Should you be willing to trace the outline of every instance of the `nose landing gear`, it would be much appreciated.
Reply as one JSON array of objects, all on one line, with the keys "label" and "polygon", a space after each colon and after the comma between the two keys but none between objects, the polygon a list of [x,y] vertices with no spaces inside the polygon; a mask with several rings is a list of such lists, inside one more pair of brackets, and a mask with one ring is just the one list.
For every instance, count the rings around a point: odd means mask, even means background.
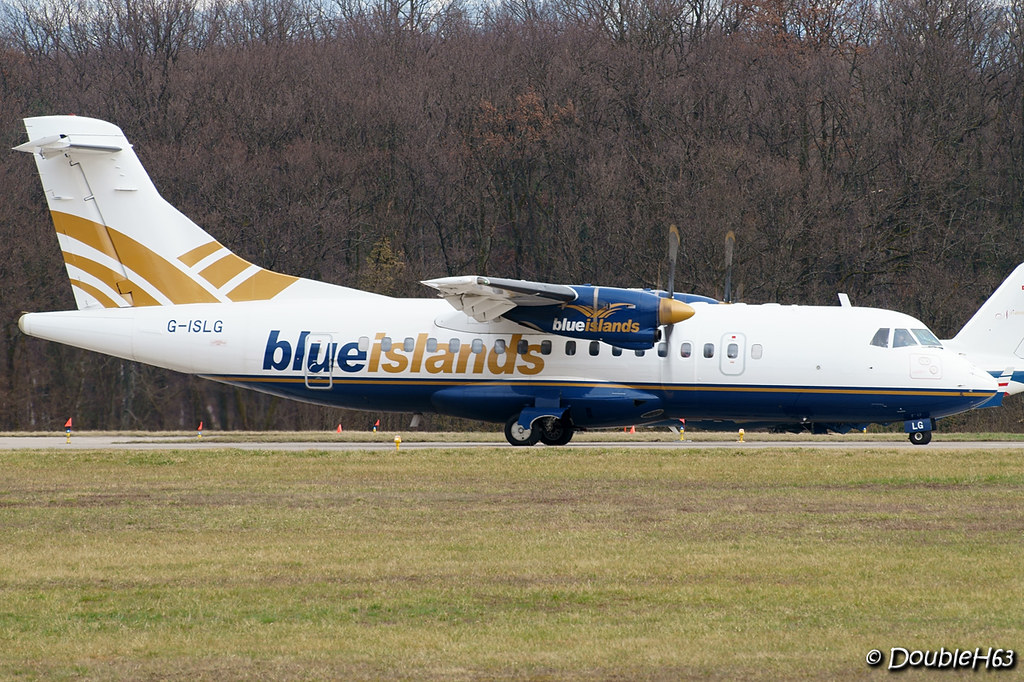
[{"label": "nose landing gear", "polygon": [[911,443],[915,445],[925,445],[929,443],[932,437],[932,431],[935,426],[935,419],[922,418],[920,419],[909,420],[904,423],[904,429],[908,436]]},{"label": "nose landing gear", "polygon": [[926,445],[931,441],[932,433],[931,431],[917,431],[909,433],[909,439],[912,444],[917,445]]}]

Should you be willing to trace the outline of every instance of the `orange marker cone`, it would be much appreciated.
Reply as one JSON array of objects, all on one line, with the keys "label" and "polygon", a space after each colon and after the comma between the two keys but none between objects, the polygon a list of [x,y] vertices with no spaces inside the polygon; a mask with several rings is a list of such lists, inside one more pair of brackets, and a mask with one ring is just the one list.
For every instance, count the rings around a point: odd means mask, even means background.
[{"label": "orange marker cone", "polygon": [[69,418],[65,425],[67,440],[66,438],[66,443],[69,444],[71,439],[72,422],[72,418]]},{"label": "orange marker cone", "polygon": [[198,434],[198,439],[202,438],[203,423],[201,420],[200,422],[197,430]]},{"label": "orange marker cone", "polygon": [[340,434],[343,431],[342,426],[339,422],[336,432]]},{"label": "orange marker cone", "polygon": [[631,426],[630,429],[629,433],[631,434],[635,434],[636,433],[635,428],[635,426]]}]

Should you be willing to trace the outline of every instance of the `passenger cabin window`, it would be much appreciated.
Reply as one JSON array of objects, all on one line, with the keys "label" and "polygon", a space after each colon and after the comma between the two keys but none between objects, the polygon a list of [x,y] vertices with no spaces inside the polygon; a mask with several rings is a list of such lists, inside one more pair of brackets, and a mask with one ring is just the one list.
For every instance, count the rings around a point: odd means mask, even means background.
[{"label": "passenger cabin window", "polygon": [[406,352],[413,352],[415,347],[415,340],[411,337],[406,337],[403,342],[403,350]]},{"label": "passenger cabin window", "polygon": [[517,353],[521,355],[526,355],[529,351],[529,343],[526,339],[521,339],[517,345]]},{"label": "passenger cabin window", "polygon": [[612,352],[613,357],[618,357],[622,355],[622,348],[614,346],[613,345],[611,353]]},{"label": "passenger cabin window", "polygon": [[893,339],[893,348],[912,346],[918,345],[917,341],[907,329],[898,328],[894,330]]},{"label": "passenger cabin window", "polygon": [[426,341],[426,351],[432,353],[437,351],[438,346],[438,342],[436,338],[430,337]]},{"label": "passenger cabin window", "polygon": [[760,344],[753,344],[751,347],[751,359],[757,360],[763,358],[763,346]]},{"label": "passenger cabin window", "polygon": [[472,353],[477,354],[483,352],[483,341],[480,339],[473,339],[471,346]]},{"label": "passenger cabin window", "polygon": [[369,338],[366,336],[361,336],[358,340],[358,350],[365,352],[369,349]]},{"label": "passenger cabin window", "polygon": [[870,343],[870,345],[886,348],[888,347],[889,332],[889,328],[879,328],[876,332]]},{"label": "passenger cabin window", "polygon": [[576,349],[576,342],[572,340],[568,340],[565,345],[565,353],[567,356],[571,356],[575,355]]},{"label": "passenger cabin window", "polygon": [[683,342],[680,347],[680,354],[681,358],[690,358],[692,354],[692,346],[691,342]]},{"label": "passenger cabin window", "polygon": [[703,349],[703,356],[706,358],[713,358],[715,351],[715,347],[713,343],[705,343]]},{"label": "passenger cabin window", "polygon": [[460,350],[461,344],[460,339],[456,338],[451,338],[448,343],[448,348],[449,352],[456,353]]},{"label": "passenger cabin window", "polygon": [[591,341],[589,345],[589,354],[592,356],[597,356],[600,351],[600,341]]},{"label": "passenger cabin window", "polygon": [[660,342],[657,347],[657,352],[659,357],[666,357],[668,353],[668,346],[666,342]]},{"label": "passenger cabin window", "polygon": [[552,342],[549,340],[545,340],[541,342],[541,355],[550,355],[552,351]]},{"label": "passenger cabin window", "polygon": [[381,350],[386,353],[391,350],[392,346],[392,341],[390,337],[384,337],[381,341]]},{"label": "passenger cabin window", "polygon": [[494,353],[500,355],[506,353],[506,341],[503,339],[496,339],[494,345]]},{"label": "passenger cabin window", "polygon": [[734,359],[738,358],[739,354],[739,349],[738,344],[734,343],[730,343],[727,347],[727,357],[730,359]]},{"label": "passenger cabin window", "polygon": [[937,347],[942,348],[941,343],[937,337],[928,329],[913,329],[912,331],[915,336],[922,346],[928,346]]},{"label": "passenger cabin window", "polygon": [[638,357],[642,357],[646,354],[644,349],[637,349],[639,350],[635,350],[635,356]]}]

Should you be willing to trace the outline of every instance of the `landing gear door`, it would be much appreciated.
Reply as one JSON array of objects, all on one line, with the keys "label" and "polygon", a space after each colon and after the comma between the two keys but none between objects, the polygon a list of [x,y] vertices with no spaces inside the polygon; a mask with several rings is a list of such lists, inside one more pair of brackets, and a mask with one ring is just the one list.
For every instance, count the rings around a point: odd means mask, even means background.
[{"label": "landing gear door", "polygon": [[303,367],[304,380],[307,388],[317,390],[327,390],[332,388],[333,384],[334,360],[337,350],[337,344],[333,342],[332,334],[320,333],[311,333],[306,339]]},{"label": "landing gear door", "polygon": [[740,375],[744,370],[744,366],[746,350],[745,337],[741,334],[727,334],[722,337],[720,361],[720,366],[721,370],[724,375]]}]

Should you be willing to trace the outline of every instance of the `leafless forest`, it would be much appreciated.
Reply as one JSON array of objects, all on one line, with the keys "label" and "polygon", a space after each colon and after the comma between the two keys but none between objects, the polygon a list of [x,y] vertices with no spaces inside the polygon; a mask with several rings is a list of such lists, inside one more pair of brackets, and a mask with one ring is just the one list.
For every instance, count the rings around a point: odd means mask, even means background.
[{"label": "leafless forest", "polygon": [[[666,226],[674,221],[684,234],[677,289],[722,296],[725,231],[737,233],[735,285],[741,301],[832,304],[846,291],[856,304],[895,308],[919,317],[948,338],[1024,255],[1024,0],[549,0],[500,0],[484,5],[455,0],[8,0],[0,3],[0,141],[8,148],[25,140],[21,117],[70,112],[109,119],[123,128],[164,196],[241,256],[276,270],[395,295],[428,296],[419,279],[475,273],[569,283],[665,285]],[[25,154],[0,153],[2,363],[0,429],[59,429],[70,415],[82,428],[216,428],[367,428],[376,417],[295,404],[23,337],[15,324],[20,311],[71,308],[74,304],[33,163]],[[1019,399],[952,425],[1018,430],[1024,414]]]}]

